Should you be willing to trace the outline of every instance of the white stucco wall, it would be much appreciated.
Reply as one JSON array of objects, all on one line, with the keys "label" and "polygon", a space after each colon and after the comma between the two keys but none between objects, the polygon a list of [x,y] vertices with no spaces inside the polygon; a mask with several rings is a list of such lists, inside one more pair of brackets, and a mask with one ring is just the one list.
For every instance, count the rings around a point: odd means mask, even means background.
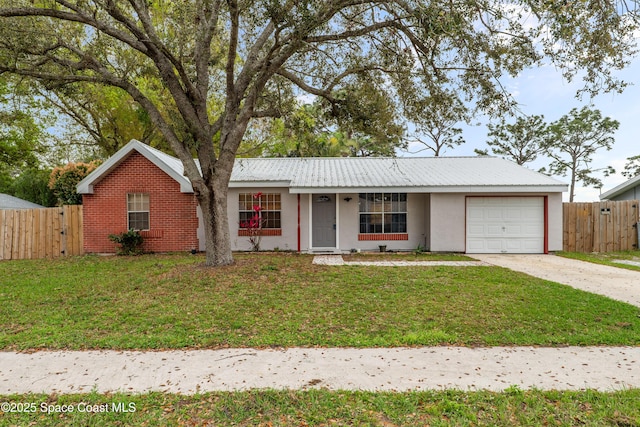
[{"label": "white stucco wall", "polygon": [[[408,251],[415,250],[419,245],[424,246],[427,238],[426,206],[429,194],[416,194],[408,193],[407,198],[407,226],[408,240],[386,240],[358,241],[359,227],[359,193],[344,193],[337,196],[339,207],[339,249],[345,253],[353,249],[359,249],[363,251],[378,251],[380,245],[386,245],[388,250]],[[343,199],[351,197],[349,203]]]},{"label": "white stucco wall", "polygon": [[[407,213],[407,230],[410,240],[388,241],[383,240],[369,241],[359,241],[359,200],[358,193],[342,193],[336,195],[339,213],[338,218],[338,249],[344,253],[356,248],[365,251],[377,251],[379,245],[386,245],[388,250],[412,251],[420,246],[435,252],[464,252],[466,248],[466,194],[456,193],[408,194]],[[232,249],[238,251],[252,250],[247,236],[238,236],[239,223],[238,194],[246,192],[280,193],[282,206],[281,212],[282,236],[262,236],[261,249],[266,250],[278,249],[296,251],[298,247],[298,195],[289,193],[288,188],[275,188],[243,189],[235,188],[229,189],[228,210]],[[550,252],[562,250],[562,193],[552,193],[548,195],[548,248]],[[300,194],[300,250],[305,252],[310,250],[309,203],[310,195]],[[475,194],[473,196],[504,196],[505,194]],[[544,196],[545,194],[527,194],[513,194],[513,195],[532,196]]]},{"label": "white stucco wall", "polygon": [[563,250],[563,218],[562,197],[562,193],[552,193],[548,195],[548,250],[551,252]]},{"label": "white stucco wall", "polygon": [[432,193],[430,200],[430,228],[431,234],[428,249],[435,252],[465,252],[465,221],[466,213],[465,194],[437,193]]}]

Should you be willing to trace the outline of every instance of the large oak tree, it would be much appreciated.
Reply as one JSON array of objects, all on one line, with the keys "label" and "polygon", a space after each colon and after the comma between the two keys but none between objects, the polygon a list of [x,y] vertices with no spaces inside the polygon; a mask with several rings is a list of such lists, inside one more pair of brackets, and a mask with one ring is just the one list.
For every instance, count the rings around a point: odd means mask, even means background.
[{"label": "large oak tree", "polygon": [[[591,0],[572,2],[516,0],[510,3],[495,0],[395,1],[339,0],[188,0],[176,2],[155,0],[0,0],[0,71],[32,77],[50,88],[79,84],[111,85],[125,91],[142,106],[182,163],[187,177],[191,180],[204,215],[207,244],[207,265],[221,265],[233,263],[227,216],[227,190],[235,155],[252,118],[278,116],[297,92],[304,91],[341,106],[340,89],[359,79],[370,77],[386,81],[385,90],[395,97],[428,96],[445,88],[462,100],[475,102],[480,110],[494,114],[511,103],[499,82],[503,75],[517,75],[522,69],[548,61],[561,68],[569,80],[583,70],[587,91],[620,89],[610,71],[624,66],[633,48],[632,32],[637,23],[635,13],[625,8],[632,3]],[[165,96],[154,95],[154,88],[140,84],[139,75],[153,75]]]}]

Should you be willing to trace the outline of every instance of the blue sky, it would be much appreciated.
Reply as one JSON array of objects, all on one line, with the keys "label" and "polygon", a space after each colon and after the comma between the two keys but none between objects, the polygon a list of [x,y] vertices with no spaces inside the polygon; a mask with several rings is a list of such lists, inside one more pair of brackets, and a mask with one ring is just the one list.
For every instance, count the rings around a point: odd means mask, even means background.
[{"label": "blue sky", "polygon": [[[594,158],[593,167],[597,169],[609,165],[616,169],[616,174],[604,179],[602,193],[627,180],[620,173],[623,169],[627,157],[640,154],[639,134],[640,130],[640,58],[636,58],[630,66],[615,75],[632,84],[621,94],[603,94],[591,100],[586,97],[581,100],[576,99],[575,94],[581,86],[581,80],[570,84],[565,81],[560,73],[552,67],[546,67],[526,70],[518,78],[503,82],[521,106],[521,111],[528,115],[544,115],[547,124],[566,114],[573,108],[580,108],[591,103],[593,108],[601,110],[602,114],[620,122],[620,127],[614,135],[615,142],[611,151],[601,150]],[[464,128],[465,144],[445,152],[444,156],[474,156],[474,148],[486,148],[487,133],[486,120],[480,120],[482,125]],[[600,192],[598,189],[578,187],[574,201],[598,201]],[[545,159],[540,159],[528,166],[534,170],[549,164]],[[567,184],[570,177],[556,177]],[[568,201],[568,191],[564,198]],[[422,152],[423,157],[428,152]]]}]

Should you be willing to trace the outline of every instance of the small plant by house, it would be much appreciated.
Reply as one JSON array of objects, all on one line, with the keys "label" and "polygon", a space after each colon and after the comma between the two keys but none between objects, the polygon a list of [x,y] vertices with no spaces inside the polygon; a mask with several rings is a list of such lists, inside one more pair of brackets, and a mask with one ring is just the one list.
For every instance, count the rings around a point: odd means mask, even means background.
[{"label": "small plant by house", "polygon": [[253,215],[248,219],[240,222],[240,227],[247,230],[249,241],[253,251],[259,251],[262,234],[262,229],[263,221],[261,213],[262,208],[259,203],[262,193],[258,192],[252,196],[258,202],[252,206]]},{"label": "small plant by house", "polygon": [[143,238],[138,231],[132,229],[122,233],[116,234],[110,234],[109,239],[120,246],[117,253],[120,255],[138,255],[142,253],[142,248]]}]

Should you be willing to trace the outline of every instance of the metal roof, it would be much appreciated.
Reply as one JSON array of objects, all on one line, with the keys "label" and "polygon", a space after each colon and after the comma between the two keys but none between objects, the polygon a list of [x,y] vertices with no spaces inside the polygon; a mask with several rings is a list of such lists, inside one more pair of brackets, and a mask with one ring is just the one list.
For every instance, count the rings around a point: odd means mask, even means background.
[{"label": "metal roof", "polygon": [[639,185],[640,185],[640,175],[638,175],[617,186],[606,192],[601,194],[599,197],[602,200],[606,200],[611,199]]},{"label": "metal roof", "polygon": [[566,184],[545,175],[531,170],[504,159],[491,157],[456,157],[400,158],[350,157],[346,158],[275,158],[237,159],[231,179],[231,186],[236,187],[247,186],[255,182],[288,182],[292,192],[311,192],[315,190],[346,190],[378,188],[383,189],[405,189],[409,191],[431,191],[463,189],[467,191],[479,191],[498,188],[509,188],[526,191],[566,191]]},{"label": "metal roof", "polygon": [[[377,190],[383,191],[422,192],[559,192],[566,191],[567,185],[555,179],[500,158],[478,157],[382,158],[374,157],[308,158],[244,158],[236,159],[229,187],[288,187],[292,193],[335,192],[359,192]],[[78,193],[92,193],[93,185],[125,159],[134,150],[142,154],[181,184],[181,192],[191,192],[192,188],[183,171],[181,160],[132,139],[129,144],[119,151],[78,184]]]},{"label": "metal roof", "polygon": [[12,196],[4,193],[0,193],[0,209],[14,210],[15,209],[27,209],[44,208],[44,206]]}]

